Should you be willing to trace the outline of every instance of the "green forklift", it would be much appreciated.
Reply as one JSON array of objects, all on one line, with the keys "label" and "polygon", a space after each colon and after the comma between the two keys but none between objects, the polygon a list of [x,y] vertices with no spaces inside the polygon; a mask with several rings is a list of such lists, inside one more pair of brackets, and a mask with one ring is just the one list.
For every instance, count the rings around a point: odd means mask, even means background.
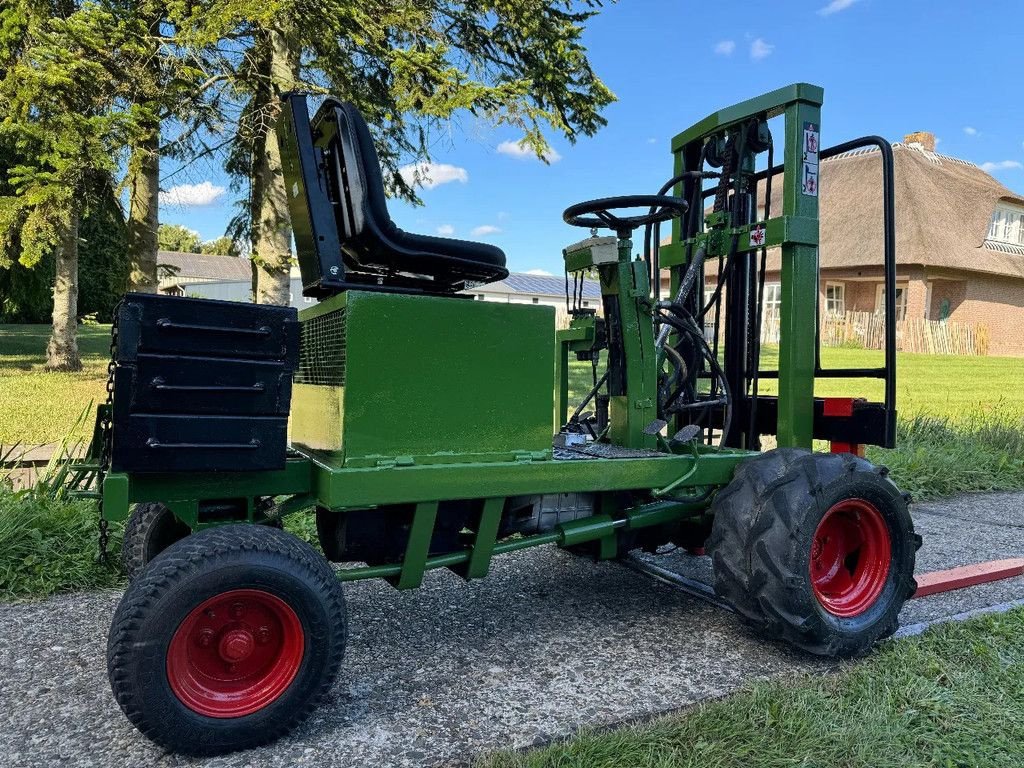
[{"label": "green forklift", "polygon": [[[485,578],[496,556],[547,544],[604,561],[671,543],[711,555],[715,591],[761,634],[826,657],[858,656],[895,631],[902,603],[914,593],[915,535],[904,494],[862,455],[865,444],[893,447],[895,436],[895,272],[892,151],[883,138],[869,137],[824,150],[819,147],[822,88],[800,82],[715,113],[672,139],[673,174],[657,193],[592,200],[568,207],[563,220],[585,231],[564,253],[568,327],[557,331],[554,307],[476,301],[466,289],[506,277],[505,254],[490,245],[406,233],[391,221],[371,130],[353,105],[327,97],[311,117],[306,95],[286,95],[278,130],[304,295],[317,301],[306,310],[129,293],[119,307],[113,333],[108,402],[100,407],[89,461],[77,467],[82,488],[99,498],[103,542],[108,522],[127,520],[122,558],[131,582],[113,618],[108,644],[108,672],[115,699],[131,722],[149,739],[176,753],[213,754],[268,744],[308,717],[342,669],[346,640],[345,581],[385,579],[398,589],[416,589],[430,570],[447,569],[467,580]],[[819,353],[818,166],[830,156],[871,148],[882,168],[886,343],[882,368],[823,369]],[[777,369],[761,363],[762,313],[769,248],[781,253],[781,311]],[[815,397],[814,382],[821,377],[885,380],[885,401]],[[319,550],[282,529],[284,517],[314,514]],[[582,279],[600,278],[602,311],[582,305]],[[570,402],[570,372],[583,368],[590,391]],[[777,137],[785,160],[775,165]]]}]

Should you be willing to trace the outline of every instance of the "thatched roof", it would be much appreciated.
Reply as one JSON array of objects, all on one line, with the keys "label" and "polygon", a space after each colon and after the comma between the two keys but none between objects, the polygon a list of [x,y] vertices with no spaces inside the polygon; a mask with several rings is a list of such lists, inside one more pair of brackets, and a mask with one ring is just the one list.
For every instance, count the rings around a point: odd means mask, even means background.
[{"label": "thatched roof", "polygon": [[[1001,200],[1024,205],[1024,200],[974,164],[925,150],[918,145],[894,144],[896,234],[897,264],[972,271],[1024,278],[1024,256],[986,241],[996,202]],[[857,268],[882,265],[881,167],[877,150],[863,150],[823,161],[820,173],[820,268]],[[782,178],[773,178],[772,215],[781,213]],[[778,269],[778,255],[769,255],[769,269]]]}]

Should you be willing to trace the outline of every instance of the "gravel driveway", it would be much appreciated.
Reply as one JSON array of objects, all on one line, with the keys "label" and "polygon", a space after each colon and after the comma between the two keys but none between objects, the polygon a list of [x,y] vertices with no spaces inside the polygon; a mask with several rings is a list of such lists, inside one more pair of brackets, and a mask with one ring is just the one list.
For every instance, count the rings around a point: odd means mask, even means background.
[{"label": "gravel driveway", "polygon": [[[551,547],[498,558],[492,575],[468,585],[446,571],[429,574],[423,589],[400,593],[381,581],[347,585],[351,626],[350,644],[337,685],[319,711],[292,736],[262,750],[208,760],[193,760],[162,753],[132,729],[112,700],[105,674],[105,634],[120,594],[111,592],[69,595],[29,605],[0,606],[0,704],[5,746],[0,765],[159,766],[375,766],[464,765],[476,754],[498,748],[525,747],[563,736],[584,725],[605,725],[675,709],[732,691],[751,680],[797,670],[826,671],[830,665],[754,637],[735,616],[615,563],[590,563]],[[943,568],[975,560],[1024,555],[1024,494],[991,494],[914,507],[914,515],[927,540],[920,559],[924,568]],[[1024,595],[1024,578],[910,603],[903,618],[910,623]],[[660,564],[700,575],[706,559],[660,558]]]}]

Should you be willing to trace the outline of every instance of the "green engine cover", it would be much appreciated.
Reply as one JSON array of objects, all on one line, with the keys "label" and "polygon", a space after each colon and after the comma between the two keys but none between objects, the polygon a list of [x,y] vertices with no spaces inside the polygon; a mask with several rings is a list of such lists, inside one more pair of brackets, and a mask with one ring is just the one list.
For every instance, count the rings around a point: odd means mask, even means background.
[{"label": "green engine cover", "polygon": [[551,450],[551,416],[553,408],[554,314],[553,307],[491,303],[468,299],[349,291],[301,313],[302,333],[300,364],[293,389],[291,443],[316,453],[331,466],[352,467],[549,459]]}]

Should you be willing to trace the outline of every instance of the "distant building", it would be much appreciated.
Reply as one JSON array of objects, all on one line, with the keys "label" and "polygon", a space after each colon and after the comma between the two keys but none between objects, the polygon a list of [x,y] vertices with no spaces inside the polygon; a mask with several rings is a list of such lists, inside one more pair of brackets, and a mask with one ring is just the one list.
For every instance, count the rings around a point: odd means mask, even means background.
[{"label": "distant building", "polygon": [[[167,294],[236,301],[252,301],[250,261],[243,257],[220,256],[160,251],[158,257],[160,279],[159,291]],[[474,287],[464,292],[480,301],[546,305],[564,309],[566,304],[566,285],[564,276],[512,273],[504,280]],[[291,269],[291,305],[300,309],[314,304],[316,299],[302,296],[301,278],[297,266]],[[594,280],[583,280],[581,306],[601,309],[600,284]]]},{"label": "distant building", "polygon": [[158,254],[157,262],[158,266],[159,292],[171,295],[183,295],[190,294],[192,287],[198,284],[229,283],[243,283],[247,286],[251,286],[251,262],[248,258],[227,256],[188,253],[160,250]]},{"label": "distant building", "polygon": [[[918,132],[893,145],[895,173],[896,301],[898,319],[919,318],[986,324],[990,333],[990,354],[1024,356],[1024,228],[1024,199],[971,162],[936,153],[934,135]],[[819,307],[826,312],[882,312],[884,299],[881,173],[877,149],[856,151],[821,162]],[[769,251],[764,296],[765,313],[776,312],[781,303],[780,256]],[[782,177],[773,180],[772,215],[782,209]],[[714,289],[715,269],[708,269],[706,291]]]},{"label": "distant building", "polygon": [[[506,279],[472,288],[464,292],[474,295],[479,300],[497,302],[548,305],[565,310],[566,304],[566,283],[564,275],[560,276],[519,273],[511,273]],[[583,280],[581,306],[601,310],[601,298],[600,283],[595,280]],[[573,285],[570,279],[568,290],[571,296]]]}]

